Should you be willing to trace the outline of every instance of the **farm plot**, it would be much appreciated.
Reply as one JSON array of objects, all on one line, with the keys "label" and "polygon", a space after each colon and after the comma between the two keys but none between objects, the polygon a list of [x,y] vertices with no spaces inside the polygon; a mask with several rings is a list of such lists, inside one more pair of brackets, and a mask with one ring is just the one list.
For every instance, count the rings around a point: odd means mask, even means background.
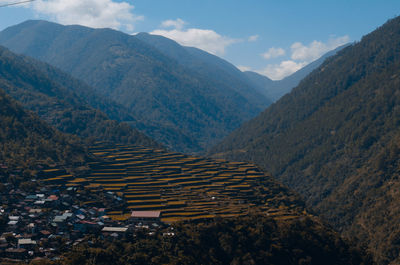
[{"label": "farm plot", "polygon": [[91,171],[84,177],[74,178],[59,170],[49,171],[44,175],[44,181],[50,184],[73,186],[80,185],[88,189],[100,189],[121,194],[124,201],[125,211],[115,217],[121,219],[129,217],[129,212],[133,210],[144,210],[161,211],[161,221],[170,222],[185,220],[195,220],[207,218],[244,215],[255,208],[268,212],[272,209],[270,215],[281,219],[289,215],[281,209],[291,209],[293,199],[284,195],[282,186],[276,183],[269,175],[265,174],[254,165],[241,162],[230,162],[222,160],[214,160],[169,152],[159,149],[155,150],[138,146],[122,145],[109,146],[105,144],[99,143],[90,148],[91,153],[103,162],[90,163]]}]

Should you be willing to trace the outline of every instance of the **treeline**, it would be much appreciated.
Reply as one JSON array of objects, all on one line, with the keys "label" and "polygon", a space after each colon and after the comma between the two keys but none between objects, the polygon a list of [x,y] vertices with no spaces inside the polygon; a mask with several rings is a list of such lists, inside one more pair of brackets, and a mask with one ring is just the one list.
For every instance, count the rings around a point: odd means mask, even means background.
[{"label": "treeline", "polygon": [[369,256],[359,249],[352,248],[334,232],[312,218],[306,217],[294,220],[277,222],[272,219],[260,214],[251,214],[250,216],[228,219],[217,219],[202,223],[180,223],[161,230],[152,235],[144,230],[122,240],[107,241],[96,238],[90,238],[87,243],[75,246],[72,252],[64,253],[64,257],[58,262],[42,261],[32,262],[32,264],[145,264],[179,264],[183,265],[208,264],[238,264],[269,264],[273,265],[300,264],[322,264],[331,265],[344,264],[349,265],[372,264]]}]

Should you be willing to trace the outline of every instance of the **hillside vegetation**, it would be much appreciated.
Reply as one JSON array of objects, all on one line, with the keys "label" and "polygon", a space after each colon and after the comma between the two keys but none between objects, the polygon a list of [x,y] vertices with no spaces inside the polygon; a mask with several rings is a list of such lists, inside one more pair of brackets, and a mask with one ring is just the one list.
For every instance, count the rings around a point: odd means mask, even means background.
[{"label": "hillside vegetation", "polygon": [[379,264],[398,263],[400,250],[399,238],[400,232],[399,195],[400,148],[399,144],[400,134],[400,17],[389,21],[384,25],[365,37],[359,42],[344,49],[329,59],[300,83],[293,91],[274,104],[259,116],[241,127],[213,149],[212,153],[227,158],[253,161],[299,192],[320,215],[349,237],[357,236],[373,251]]},{"label": "hillside vegetation", "polygon": [[198,48],[182,46],[170,39],[161,36],[148,34],[149,33],[140,33],[134,36],[155,48],[163,54],[173,59],[180,65],[193,72],[198,76],[208,81],[208,83],[221,90],[227,91],[232,90],[238,92],[254,105],[263,109],[271,103],[271,99],[265,96],[262,92],[257,90],[256,86],[246,77],[246,75],[230,63],[214,55],[208,53]]},{"label": "hillside vegetation", "polygon": [[79,138],[64,135],[55,130],[42,121],[35,115],[26,111],[16,102],[6,95],[0,87],[0,164],[7,167],[26,171],[26,176],[30,175],[30,171],[36,169],[37,164],[47,165],[52,164],[67,165],[78,165],[87,159],[86,148],[80,142]]},{"label": "hillside vegetation", "polygon": [[[92,29],[79,26],[64,26],[43,21],[28,21],[0,32],[0,43],[15,52],[31,56],[55,66],[92,86],[98,94],[108,97],[127,108],[143,127],[139,127],[149,136],[175,150],[187,152],[197,152],[209,147],[238,127],[245,121],[256,116],[271,102],[251,86],[243,82],[238,85],[233,82],[225,84],[221,79],[229,80],[224,71],[220,71],[221,75],[207,76],[195,64],[194,69],[181,63],[162,51],[134,36],[108,29]],[[175,43],[176,49],[186,51],[181,47]],[[189,54],[190,58],[197,58]]]},{"label": "hillside vegetation", "polygon": [[[18,56],[4,48],[0,47],[0,85],[6,93],[18,100],[24,107],[37,113],[41,118],[61,131],[67,133],[76,135],[89,142],[96,140],[111,141],[118,143],[126,143],[149,146],[158,147],[161,146],[148,137],[133,128],[127,124],[112,120],[103,112],[94,108],[85,100],[85,96],[91,93],[90,87],[74,79],[54,68],[50,66],[22,56]],[[91,103],[97,107],[103,107],[113,116],[123,115],[132,122],[135,120],[122,110],[117,110],[113,104],[99,97],[93,96]]]},{"label": "hillside vegetation", "polygon": [[[371,264],[369,257],[359,250],[351,247],[338,237],[337,233],[323,226],[318,220],[311,218],[281,221],[278,222],[257,212],[245,217],[217,219],[202,223],[180,223],[173,226],[173,230],[167,229],[158,232],[150,238],[144,233],[118,241],[111,242],[93,239],[91,245],[86,244],[77,246],[70,252],[65,255],[65,259],[53,264],[128,264],[179,264],[183,265],[202,264],[239,265],[243,264],[298,265],[308,264],[313,265],[327,264],[332,265],[344,264],[349,265],[364,265]],[[177,234],[173,236],[164,236],[172,232]]]}]

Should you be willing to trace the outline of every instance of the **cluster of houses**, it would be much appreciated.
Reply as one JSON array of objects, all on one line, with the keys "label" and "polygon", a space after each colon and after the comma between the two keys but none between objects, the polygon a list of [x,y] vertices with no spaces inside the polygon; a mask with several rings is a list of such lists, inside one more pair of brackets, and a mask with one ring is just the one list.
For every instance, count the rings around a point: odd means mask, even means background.
[{"label": "cluster of houses", "polygon": [[[31,260],[37,258],[57,259],[61,253],[84,241],[90,234],[111,239],[120,238],[133,235],[136,231],[145,229],[150,234],[161,227],[160,212],[133,211],[130,219],[123,221],[116,221],[108,216],[105,208],[96,206],[90,203],[85,204],[81,202],[92,201],[90,195],[81,192],[75,187],[70,187],[62,191],[54,190],[45,187],[33,193],[29,193],[16,189],[7,189],[0,195],[0,261],[9,260]],[[120,203],[120,198],[111,191],[105,194],[111,202]]]}]

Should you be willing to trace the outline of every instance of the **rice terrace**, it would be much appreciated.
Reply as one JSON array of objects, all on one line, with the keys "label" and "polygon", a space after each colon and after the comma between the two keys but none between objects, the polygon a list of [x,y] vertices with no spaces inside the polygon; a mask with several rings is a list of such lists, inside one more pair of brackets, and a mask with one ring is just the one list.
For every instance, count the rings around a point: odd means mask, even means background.
[{"label": "rice terrace", "polygon": [[90,148],[91,153],[103,162],[90,162],[90,172],[88,176],[73,177],[72,175],[64,174],[64,170],[52,169],[44,170],[44,182],[49,185],[79,186],[94,192],[103,191],[116,193],[125,201],[123,212],[108,208],[108,216],[116,220],[125,220],[129,218],[132,211],[161,211],[161,221],[168,223],[185,220],[194,220],[218,217],[232,217],[247,214],[249,210],[256,208],[262,210],[278,219],[288,219],[298,216],[299,208],[298,203],[294,201],[295,196],[287,197],[287,189],[279,184],[252,164],[241,162],[230,162],[223,160],[215,160],[168,152],[161,149],[154,150],[149,148],[125,145],[117,145],[97,144]]}]

